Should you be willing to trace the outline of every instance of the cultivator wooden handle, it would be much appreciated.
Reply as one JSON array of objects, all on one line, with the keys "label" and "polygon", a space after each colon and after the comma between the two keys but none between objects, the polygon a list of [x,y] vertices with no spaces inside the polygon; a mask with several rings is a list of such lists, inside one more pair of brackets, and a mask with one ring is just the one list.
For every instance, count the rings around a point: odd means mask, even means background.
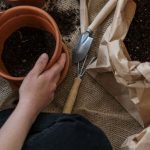
[{"label": "cultivator wooden handle", "polygon": [[63,112],[64,113],[70,114],[71,113],[76,99],[78,92],[82,79],[81,79],[78,77],[74,79],[74,82],[69,94],[64,107]]}]

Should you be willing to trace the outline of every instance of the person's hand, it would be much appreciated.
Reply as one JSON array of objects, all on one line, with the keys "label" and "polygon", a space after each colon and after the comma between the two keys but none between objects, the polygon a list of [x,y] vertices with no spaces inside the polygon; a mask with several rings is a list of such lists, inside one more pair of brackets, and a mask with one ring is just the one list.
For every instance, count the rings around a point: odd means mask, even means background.
[{"label": "person's hand", "polygon": [[57,84],[59,80],[61,71],[63,70],[65,63],[66,59],[66,55],[64,54],[62,54],[60,58],[57,62],[57,63],[52,66],[49,70],[44,71],[45,68],[48,62],[48,55],[43,53],[37,61],[35,65],[24,80],[20,88],[19,93],[19,101],[18,105],[22,107],[24,107],[30,109],[35,112],[38,113],[48,105],[53,99],[55,90],[56,90]]}]

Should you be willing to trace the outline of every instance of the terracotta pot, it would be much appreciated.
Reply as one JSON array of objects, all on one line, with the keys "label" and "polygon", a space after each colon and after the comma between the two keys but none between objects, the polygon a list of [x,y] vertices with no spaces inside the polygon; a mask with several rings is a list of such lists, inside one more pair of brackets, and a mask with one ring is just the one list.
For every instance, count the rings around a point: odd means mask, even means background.
[{"label": "terracotta pot", "polygon": [[[62,42],[62,41],[59,30],[55,22],[51,16],[50,16],[44,11],[38,8],[30,6],[19,6],[10,9],[6,11],[1,15],[0,20],[0,56],[1,56],[3,49],[4,44],[7,38],[15,31],[21,27],[22,27],[26,26],[39,28],[52,33],[56,41],[56,45],[54,53],[47,66],[46,69],[50,68],[58,59],[63,51],[66,53],[67,57],[67,61],[64,69],[62,73],[60,81],[62,81],[65,77],[67,73],[69,66],[69,56],[68,51],[66,47]],[[4,65],[0,57],[0,76],[1,76],[9,80],[14,81],[16,82],[21,81],[25,78],[23,77],[14,77],[10,75]]]},{"label": "terracotta pot", "polygon": [[25,5],[29,5],[33,6],[42,7],[44,5],[45,1],[46,0],[6,0],[7,3],[13,6]]}]

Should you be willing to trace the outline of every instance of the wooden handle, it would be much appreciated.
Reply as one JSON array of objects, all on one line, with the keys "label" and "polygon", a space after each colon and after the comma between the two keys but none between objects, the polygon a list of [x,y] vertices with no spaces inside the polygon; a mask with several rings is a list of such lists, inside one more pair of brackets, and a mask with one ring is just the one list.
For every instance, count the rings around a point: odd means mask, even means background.
[{"label": "wooden handle", "polygon": [[88,11],[87,4],[87,0],[80,0],[80,21],[81,33],[84,33],[87,29],[87,28],[89,25]]},{"label": "wooden handle", "polygon": [[97,29],[97,28],[107,17],[113,10],[115,7],[117,3],[117,0],[109,0],[99,13],[91,24],[88,28],[93,31],[96,29]]},{"label": "wooden handle", "polygon": [[88,10],[90,8],[92,0],[88,0],[88,5],[87,3],[88,6]]},{"label": "wooden handle", "polygon": [[77,77],[77,78],[74,79],[74,82],[69,94],[64,107],[63,112],[63,113],[67,113],[70,114],[71,113],[76,99],[80,85],[82,80],[81,79]]}]

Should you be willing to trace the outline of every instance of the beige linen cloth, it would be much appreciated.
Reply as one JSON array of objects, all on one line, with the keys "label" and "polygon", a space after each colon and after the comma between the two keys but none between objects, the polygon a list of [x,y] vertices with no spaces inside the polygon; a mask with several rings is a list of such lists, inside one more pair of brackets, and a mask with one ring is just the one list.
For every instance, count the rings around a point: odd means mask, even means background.
[{"label": "beige linen cloth", "polygon": [[[113,146],[113,150],[120,150],[121,145],[127,137],[137,133],[141,131],[142,127],[133,119],[115,99],[115,98],[108,93],[102,86],[87,74],[86,74],[83,79],[76,102],[74,108],[73,113],[79,114],[90,120],[94,124],[103,130],[107,135],[109,139]],[[72,63],[66,79],[62,84],[62,85],[58,87],[54,100],[45,111],[52,112],[62,112],[64,104],[74,79],[76,76],[76,72],[77,66]],[[0,79],[0,98],[1,110],[9,107],[13,107],[12,103],[17,97],[16,90],[12,89],[7,81],[1,78]],[[94,42],[93,42],[91,50],[89,54],[89,59],[94,56],[95,56],[99,49],[100,42],[105,31],[112,21],[113,13],[98,29],[95,33],[94,38]],[[94,19],[97,14],[107,1],[108,0],[93,0],[90,6],[89,11],[90,23]],[[58,4],[60,4],[64,8],[69,9],[70,7],[74,7],[79,8],[79,3],[75,0],[61,0]],[[70,43],[65,42],[71,50],[74,47],[79,36],[79,28],[77,28],[77,31],[72,34]],[[63,36],[64,40],[67,38]]]}]

